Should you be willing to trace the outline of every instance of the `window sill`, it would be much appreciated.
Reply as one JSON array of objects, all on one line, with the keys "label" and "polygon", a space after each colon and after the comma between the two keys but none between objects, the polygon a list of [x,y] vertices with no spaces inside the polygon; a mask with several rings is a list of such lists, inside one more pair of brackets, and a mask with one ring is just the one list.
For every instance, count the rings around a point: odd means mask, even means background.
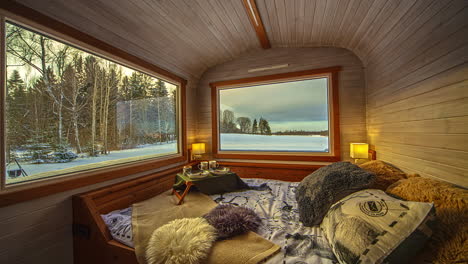
[{"label": "window sill", "polygon": [[8,186],[0,192],[0,207],[4,207],[9,205],[35,199],[46,196],[66,191],[111,180],[120,178],[147,171],[151,171],[158,168],[174,165],[174,168],[182,162],[186,162],[186,156],[179,156],[177,157],[161,160],[149,160],[130,165],[119,166],[115,166],[111,168],[100,169],[88,172],[78,173],[72,176],[52,178],[30,183],[16,184],[12,186]]}]

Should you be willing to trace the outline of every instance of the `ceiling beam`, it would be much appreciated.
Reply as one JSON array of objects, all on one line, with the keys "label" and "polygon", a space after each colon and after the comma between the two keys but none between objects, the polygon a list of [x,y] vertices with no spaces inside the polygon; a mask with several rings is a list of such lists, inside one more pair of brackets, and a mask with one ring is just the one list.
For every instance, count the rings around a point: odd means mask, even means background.
[{"label": "ceiling beam", "polygon": [[257,6],[255,0],[242,0],[248,16],[256,32],[258,38],[263,49],[267,49],[271,48],[271,45],[269,41],[268,37],[264,28],[263,23],[259,14]]}]

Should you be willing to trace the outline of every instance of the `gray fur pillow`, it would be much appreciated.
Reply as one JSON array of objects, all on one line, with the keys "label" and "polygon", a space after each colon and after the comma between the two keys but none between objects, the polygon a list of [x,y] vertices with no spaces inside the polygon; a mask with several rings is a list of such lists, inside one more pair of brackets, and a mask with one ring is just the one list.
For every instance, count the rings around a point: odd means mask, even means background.
[{"label": "gray fur pillow", "polygon": [[362,169],[355,165],[348,162],[337,162],[324,167],[320,168],[302,180],[296,191],[296,198],[298,205],[300,220],[306,226],[311,226],[320,224],[331,205],[350,194],[360,190],[369,188],[375,181],[375,174]]},{"label": "gray fur pillow", "polygon": [[259,216],[253,210],[249,208],[230,205],[224,204],[226,205],[219,205],[207,214],[203,216],[207,221],[211,225],[216,228],[217,232],[218,239],[225,239],[237,235],[250,231],[256,232],[261,224],[261,220]]}]

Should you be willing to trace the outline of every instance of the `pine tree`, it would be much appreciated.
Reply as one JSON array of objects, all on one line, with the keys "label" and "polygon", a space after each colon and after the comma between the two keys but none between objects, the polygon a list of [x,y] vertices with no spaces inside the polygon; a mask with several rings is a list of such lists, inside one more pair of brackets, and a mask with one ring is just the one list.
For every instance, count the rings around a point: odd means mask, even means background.
[{"label": "pine tree", "polygon": [[254,119],[252,127],[252,134],[257,134],[258,132],[258,126],[257,121],[258,120]]},{"label": "pine tree", "polygon": [[7,91],[6,106],[7,136],[7,155],[9,155],[13,149],[26,143],[28,136],[28,123],[26,117],[28,113],[27,104],[27,99],[25,85],[18,71],[14,70],[7,81]]}]

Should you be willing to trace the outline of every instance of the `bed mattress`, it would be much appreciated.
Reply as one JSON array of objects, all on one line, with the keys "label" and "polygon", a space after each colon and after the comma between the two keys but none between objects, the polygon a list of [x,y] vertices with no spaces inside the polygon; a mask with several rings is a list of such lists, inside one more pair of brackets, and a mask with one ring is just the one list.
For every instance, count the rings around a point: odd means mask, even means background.
[{"label": "bed mattress", "polygon": [[[323,233],[319,227],[304,227],[299,220],[299,215],[297,211],[297,203],[295,199],[295,191],[298,183],[261,179],[242,179],[250,186],[254,186],[255,190],[251,190],[214,195],[210,195],[214,201],[220,204],[230,204],[247,207],[252,209],[259,215],[262,220],[263,224],[258,232],[261,236],[277,244],[281,247],[281,252],[275,255],[265,263],[301,264],[310,263],[318,264],[323,263],[336,263],[336,260]],[[127,245],[133,247],[131,224],[131,207],[120,210],[117,210],[102,216],[115,240]]]}]

